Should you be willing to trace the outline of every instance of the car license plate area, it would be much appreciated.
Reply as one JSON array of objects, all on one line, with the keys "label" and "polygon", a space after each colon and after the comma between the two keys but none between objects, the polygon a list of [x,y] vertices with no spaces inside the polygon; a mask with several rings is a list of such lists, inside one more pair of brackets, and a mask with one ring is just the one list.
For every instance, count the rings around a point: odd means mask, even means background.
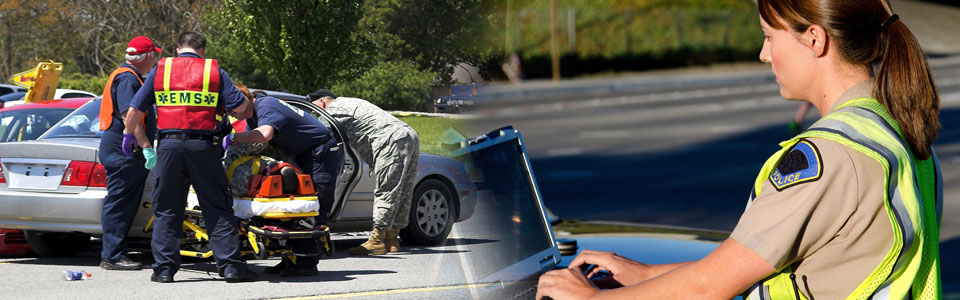
[{"label": "car license plate area", "polygon": [[58,190],[65,169],[70,160],[47,160],[25,159],[4,159],[2,162],[9,175],[8,184],[8,189],[48,190]]}]

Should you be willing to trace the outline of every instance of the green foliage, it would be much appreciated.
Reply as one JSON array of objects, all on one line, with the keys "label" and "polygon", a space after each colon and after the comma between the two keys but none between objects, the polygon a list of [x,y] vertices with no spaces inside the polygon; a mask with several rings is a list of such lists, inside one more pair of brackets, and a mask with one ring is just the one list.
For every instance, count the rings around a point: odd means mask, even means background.
[{"label": "green foliage", "polygon": [[58,88],[65,89],[72,89],[86,91],[96,94],[101,94],[106,84],[107,76],[101,76],[79,73],[72,73],[70,74],[64,74],[60,77]]},{"label": "green foliage", "polygon": [[[762,34],[760,30],[756,4],[747,0],[612,0],[606,1],[573,0],[560,2],[558,7],[559,51],[565,60],[591,61],[584,67],[595,68],[602,66],[615,69],[628,65],[618,70],[659,68],[755,58],[762,45]],[[530,63],[548,63],[551,55],[550,38],[550,8],[548,0],[515,1],[507,0],[513,5],[501,11],[502,25],[510,24],[510,28],[502,27],[496,34],[509,41],[505,44],[521,55],[524,69],[528,74],[538,71],[530,69]],[[564,68],[572,65],[561,64],[561,70],[568,75]]]},{"label": "green foliage", "polygon": [[449,83],[456,63],[480,64],[496,53],[496,47],[490,47],[488,41],[483,39],[484,33],[494,30],[495,24],[490,17],[492,0],[439,1],[402,0],[366,1],[363,17],[360,21],[360,32],[363,38],[375,45],[376,54],[382,61],[401,60],[413,61],[421,70],[429,70],[438,74],[442,83]]},{"label": "green foliage", "polygon": [[418,104],[428,100],[432,82],[437,74],[433,72],[419,70],[407,63],[394,61],[381,63],[372,68],[353,81],[346,82],[333,86],[331,90],[338,95],[365,99],[385,110],[414,110]]},{"label": "green foliage", "polygon": [[225,57],[227,66],[237,66],[243,63],[240,59],[251,62],[290,91],[303,94],[334,82],[341,76],[353,74],[367,66],[371,65],[366,56],[358,55],[364,44],[353,34],[361,17],[363,0],[291,1],[268,0],[227,0],[213,13],[219,28],[218,44],[241,49],[247,53],[234,53]]}]

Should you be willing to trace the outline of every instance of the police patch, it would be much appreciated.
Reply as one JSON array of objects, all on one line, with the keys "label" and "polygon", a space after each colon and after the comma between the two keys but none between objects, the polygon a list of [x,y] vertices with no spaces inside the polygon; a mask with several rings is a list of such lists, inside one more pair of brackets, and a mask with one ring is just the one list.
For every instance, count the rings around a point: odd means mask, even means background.
[{"label": "police patch", "polygon": [[779,191],[801,183],[819,180],[822,174],[822,161],[818,149],[810,142],[806,140],[800,140],[780,161],[777,167],[772,173],[769,178],[773,186]]}]

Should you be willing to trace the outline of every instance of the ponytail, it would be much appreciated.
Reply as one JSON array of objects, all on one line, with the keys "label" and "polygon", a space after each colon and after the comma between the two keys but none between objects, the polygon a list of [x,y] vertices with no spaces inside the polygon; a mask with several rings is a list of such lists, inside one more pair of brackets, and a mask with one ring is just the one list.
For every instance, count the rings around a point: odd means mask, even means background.
[{"label": "ponytail", "polygon": [[876,84],[873,94],[885,107],[898,124],[915,157],[922,160],[929,158],[932,154],[931,147],[938,134],[940,125],[939,118],[940,98],[924,54],[914,36],[903,23],[893,20],[881,28],[881,34],[886,36],[884,48],[876,78]]}]

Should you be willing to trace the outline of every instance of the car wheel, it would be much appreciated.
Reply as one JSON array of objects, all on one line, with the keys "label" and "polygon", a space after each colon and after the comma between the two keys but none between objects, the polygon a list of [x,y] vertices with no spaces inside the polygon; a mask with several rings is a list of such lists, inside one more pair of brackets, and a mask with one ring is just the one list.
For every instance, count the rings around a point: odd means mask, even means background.
[{"label": "car wheel", "polygon": [[414,245],[439,245],[445,241],[456,219],[453,194],[444,183],[436,179],[429,179],[422,182],[415,188],[411,205],[408,226],[401,230],[400,238],[407,243]]},{"label": "car wheel", "polygon": [[70,256],[74,256],[88,247],[91,236],[85,233],[69,232],[53,232],[31,231],[24,230],[24,236],[32,251],[41,256],[52,256],[57,257]]}]

